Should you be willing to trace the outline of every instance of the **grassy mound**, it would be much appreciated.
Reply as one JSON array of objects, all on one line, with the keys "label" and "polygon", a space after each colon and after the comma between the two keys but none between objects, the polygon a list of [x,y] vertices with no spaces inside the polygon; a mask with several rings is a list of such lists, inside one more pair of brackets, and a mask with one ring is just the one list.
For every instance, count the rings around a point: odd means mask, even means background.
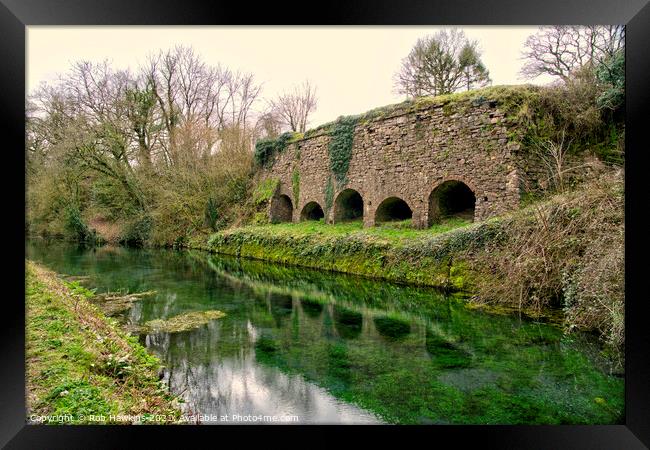
[{"label": "grassy mound", "polygon": [[[485,226],[454,219],[426,230],[406,229],[390,225],[365,229],[360,222],[352,222],[335,225],[328,225],[321,222],[308,222],[246,227],[223,231],[213,234],[206,245],[198,246],[214,252],[354,274],[422,285],[439,286],[450,286],[460,290],[467,288],[461,267],[450,259],[450,253],[437,252],[439,246],[446,246],[440,239],[444,236],[443,241],[451,240],[455,243],[458,239],[453,232],[461,232],[473,237],[477,228],[482,230]],[[466,239],[467,244],[475,238],[471,237]],[[430,253],[421,253],[430,248]],[[444,232],[454,230],[451,234]]]}]

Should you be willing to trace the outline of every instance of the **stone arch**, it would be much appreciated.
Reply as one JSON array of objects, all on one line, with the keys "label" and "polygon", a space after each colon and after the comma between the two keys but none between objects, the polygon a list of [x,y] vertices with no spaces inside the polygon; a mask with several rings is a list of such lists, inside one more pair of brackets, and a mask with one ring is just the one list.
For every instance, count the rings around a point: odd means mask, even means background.
[{"label": "stone arch", "polygon": [[434,188],[429,195],[428,226],[437,223],[442,219],[450,217],[459,217],[473,221],[475,216],[476,200],[476,190],[471,187],[466,181],[459,179],[447,179]]},{"label": "stone arch", "polygon": [[273,223],[288,222],[292,222],[293,212],[293,205],[291,200],[289,196],[282,194],[272,199],[271,203],[270,212],[270,221]]},{"label": "stone arch", "polygon": [[401,221],[413,218],[413,211],[406,201],[396,196],[385,198],[378,206],[375,213],[375,224],[379,224],[383,222]]},{"label": "stone arch", "polygon": [[319,220],[324,217],[324,213],[322,208],[319,203],[315,202],[316,201],[311,201],[306,204],[303,208],[300,215],[300,220],[302,221],[315,220]]},{"label": "stone arch", "polygon": [[353,189],[346,189],[338,194],[334,204],[334,223],[345,221],[350,221],[364,218],[363,217],[364,207],[364,202],[360,193]]}]

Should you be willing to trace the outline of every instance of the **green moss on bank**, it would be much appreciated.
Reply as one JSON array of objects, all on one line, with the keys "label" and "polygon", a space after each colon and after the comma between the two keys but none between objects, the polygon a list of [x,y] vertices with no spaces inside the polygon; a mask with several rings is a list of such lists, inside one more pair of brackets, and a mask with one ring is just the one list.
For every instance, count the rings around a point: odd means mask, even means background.
[{"label": "green moss on bank", "polygon": [[407,229],[393,225],[364,229],[360,221],[328,226],[322,222],[309,222],[248,227],[220,232],[213,235],[204,248],[214,252],[335,271],[384,279],[399,282],[451,288],[458,290],[465,290],[471,288],[471,276],[462,260],[453,260],[451,251],[443,249],[449,246],[470,246],[482,240],[475,237],[491,228],[490,224],[471,225],[459,219],[454,219],[426,230]]},{"label": "green moss on bank", "polygon": [[[176,423],[180,421],[181,410],[159,379],[160,361],[149,353],[132,337],[123,332],[112,319],[107,319],[100,310],[88,301],[94,294],[75,282],[64,282],[53,273],[28,260],[26,270],[26,339],[27,393],[28,418],[33,415],[54,417],[68,415],[64,421],[44,421],[44,423],[84,424],[93,423]],[[111,419],[111,415],[134,416],[128,421]]]}]

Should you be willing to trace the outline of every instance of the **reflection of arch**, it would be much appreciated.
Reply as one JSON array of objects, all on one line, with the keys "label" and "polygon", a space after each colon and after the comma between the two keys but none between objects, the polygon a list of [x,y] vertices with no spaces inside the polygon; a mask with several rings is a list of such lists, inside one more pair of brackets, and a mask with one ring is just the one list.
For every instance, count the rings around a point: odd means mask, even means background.
[{"label": "reflection of arch", "polygon": [[320,303],[303,299],[300,303],[304,312],[310,317],[317,317],[321,315],[324,306]]},{"label": "reflection of arch", "polygon": [[293,306],[293,299],[291,295],[284,294],[278,293],[272,293],[269,295],[270,307],[271,316],[272,315],[276,322],[277,326],[281,326],[283,319],[284,319],[292,314]]},{"label": "reflection of arch", "polygon": [[475,194],[467,184],[458,180],[449,180],[442,183],[433,190],[429,197],[429,226],[447,217],[458,217],[470,220],[474,220],[474,216],[476,199]]},{"label": "reflection of arch", "polygon": [[313,201],[306,204],[303,208],[300,217],[300,221],[311,220],[318,220],[324,218],[324,214],[323,210],[317,202]]},{"label": "reflection of arch", "polygon": [[287,222],[291,222],[293,213],[293,206],[291,200],[288,196],[283,194],[273,199],[271,204],[270,217],[271,223]]},{"label": "reflection of arch", "polygon": [[398,339],[402,338],[410,333],[410,324],[403,320],[386,316],[381,317],[375,317],[373,321],[378,332],[383,336],[392,339]]},{"label": "reflection of arch", "polygon": [[363,200],[359,192],[353,189],[345,189],[337,196],[334,207],[334,222],[346,221],[359,219],[363,217]]},{"label": "reflection of arch", "polygon": [[336,305],[333,310],[333,317],[336,324],[336,328],[340,336],[345,339],[356,338],[361,332],[363,320],[361,313],[345,308]]},{"label": "reflection of arch", "polygon": [[412,218],[412,210],[405,201],[397,197],[389,197],[382,201],[378,207],[375,214],[375,222],[378,223],[390,221],[400,221]]}]

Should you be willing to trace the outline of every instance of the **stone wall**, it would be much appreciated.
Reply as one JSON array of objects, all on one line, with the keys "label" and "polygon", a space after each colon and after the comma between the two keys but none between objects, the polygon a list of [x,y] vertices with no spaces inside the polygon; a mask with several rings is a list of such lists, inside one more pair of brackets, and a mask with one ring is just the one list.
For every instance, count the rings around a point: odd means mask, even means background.
[{"label": "stone wall", "polygon": [[[484,102],[455,105],[433,104],[420,108],[398,109],[382,117],[359,122],[355,127],[352,153],[346,183],[339,187],[330,172],[328,150],[329,137],[326,131],[314,134],[288,145],[284,151],[276,155],[263,176],[280,179],[279,187],[271,202],[269,213],[274,220],[275,204],[283,194],[289,197],[293,205],[292,221],[300,221],[302,209],[310,202],[317,202],[322,208],[328,223],[335,222],[338,195],[346,189],[355,189],[363,199],[363,226],[374,226],[377,209],[384,200],[395,197],[403,200],[412,210],[413,227],[424,228],[432,222],[430,215],[436,208],[430,204],[431,193],[444,182],[454,180],[464,183],[475,196],[474,220],[482,220],[514,208],[519,204],[521,163],[516,155],[520,144],[509,140],[514,122],[506,118],[495,102]],[[294,198],[292,179],[295,170],[299,172],[299,198]],[[330,176],[333,184],[333,199],[331,207],[327,201],[327,187]]]}]

